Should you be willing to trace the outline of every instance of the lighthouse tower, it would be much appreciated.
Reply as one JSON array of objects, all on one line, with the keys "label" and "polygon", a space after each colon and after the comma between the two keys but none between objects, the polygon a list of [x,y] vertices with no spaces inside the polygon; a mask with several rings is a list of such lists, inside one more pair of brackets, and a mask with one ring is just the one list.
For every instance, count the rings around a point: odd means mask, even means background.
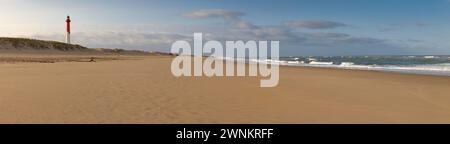
[{"label": "lighthouse tower", "polygon": [[71,34],[70,29],[70,25],[71,19],[70,21],[70,16],[67,16],[66,23],[66,43],[68,44],[72,43],[70,41],[70,32]]}]

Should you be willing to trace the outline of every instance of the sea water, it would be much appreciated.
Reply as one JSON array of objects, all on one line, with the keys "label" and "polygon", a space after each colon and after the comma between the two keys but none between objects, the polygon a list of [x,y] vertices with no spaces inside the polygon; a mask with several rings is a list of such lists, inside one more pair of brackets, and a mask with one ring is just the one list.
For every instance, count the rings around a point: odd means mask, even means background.
[{"label": "sea water", "polygon": [[407,73],[422,74],[433,75],[450,76],[450,56],[446,55],[428,55],[424,56],[416,55],[412,55],[410,56],[300,56],[280,57],[280,60],[276,61],[277,64],[291,66],[316,67],[327,67],[332,68],[353,69],[366,70],[383,71],[392,72]]}]

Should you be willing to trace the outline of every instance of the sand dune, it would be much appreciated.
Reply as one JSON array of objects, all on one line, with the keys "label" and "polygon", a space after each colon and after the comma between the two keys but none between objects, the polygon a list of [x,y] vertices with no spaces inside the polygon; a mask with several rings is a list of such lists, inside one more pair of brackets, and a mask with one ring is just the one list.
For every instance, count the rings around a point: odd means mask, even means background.
[{"label": "sand dune", "polygon": [[171,75],[170,68],[171,57],[145,56],[130,60],[101,61],[94,63],[67,62],[53,63],[0,63],[0,123],[450,123],[450,77],[443,77],[363,71],[313,68],[282,67],[280,71],[280,83],[278,87],[272,88],[259,88],[259,77],[226,77],[202,78],[186,77],[176,78]]},{"label": "sand dune", "polygon": [[115,49],[101,48],[89,48],[79,45],[74,44],[70,44],[54,41],[49,41],[33,39],[21,38],[16,38],[0,37],[0,55],[3,59],[6,56],[29,56],[33,57],[52,56],[58,56],[62,55],[69,56],[106,56],[129,55],[139,56],[144,55],[164,55],[164,53],[153,52],[149,52],[138,50],[129,50],[114,48]]}]

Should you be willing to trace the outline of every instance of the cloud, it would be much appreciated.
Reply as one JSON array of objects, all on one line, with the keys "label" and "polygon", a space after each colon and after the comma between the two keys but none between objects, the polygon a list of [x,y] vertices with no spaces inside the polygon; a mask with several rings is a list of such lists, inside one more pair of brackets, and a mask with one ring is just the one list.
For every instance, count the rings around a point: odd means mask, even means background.
[{"label": "cloud", "polygon": [[241,16],[245,15],[245,13],[220,9],[207,9],[205,10],[200,10],[194,11],[184,14],[185,17],[198,19],[200,18],[204,19],[211,18],[223,18],[224,22],[228,24],[228,28],[225,28],[220,34],[214,33],[205,34],[206,39],[212,39],[221,41],[232,40],[278,40],[285,44],[293,46],[308,46],[306,47],[315,46],[324,46],[335,47],[353,45],[382,45],[388,42],[387,41],[380,39],[365,37],[354,37],[348,34],[342,33],[325,32],[313,33],[299,32],[294,29],[298,28],[315,29],[331,29],[339,27],[344,27],[349,25],[343,23],[328,21],[291,21],[276,25],[269,26],[257,25],[241,19]]},{"label": "cloud", "polygon": [[246,15],[241,12],[223,10],[223,9],[209,9],[205,10],[199,10],[191,12],[185,14],[185,16],[192,18],[213,18],[222,17],[229,27],[226,32],[219,35],[209,34],[209,37],[216,40],[278,40],[291,45],[321,45],[336,46],[336,44],[344,45],[351,44],[357,44],[361,45],[368,44],[380,44],[385,42],[384,40],[372,38],[359,37],[352,37],[351,35],[343,33],[330,33],[332,32],[324,33],[314,33],[296,32],[293,28],[322,29],[329,29],[348,26],[347,24],[329,21],[290,21],[282,24],[270,26],[256,25],[250,22],[240,19],[240,16]]},{"label": "cloud", "polygon": [[290,29],[284,26],[277,25],[275,26],[264,26],[256,25],[248,21],[243,20],[240,18],[246,14],[238,11],[231,11],[223,9],[203,9],[189,12],[184,14],[185,17],[190,18],[196,19],[217,18],[223,18],[224,22],[228,27],[223,33],[218,36],[214,36],[215,39],[224,40],[274,40],[297,41],[302,41],[303,38],[298,37],[290,31]]},{"label": "cloud", "polygon": [[405,41],[409,42],[418,43],[423,43],[426,41],[422,40],[412,39],[408,39]]},{"label": "cloud", "polygon": [[313,33],[312,35],[316,37],[323,38],[327,38],[338,39],[347,38],[351,36],[349,34],[341,33],[334,33],[328,32],[324,33],[322,32],[320,33]]},{"label": "cloud", "polygon": [[377,31],[382,32],[390,32],[396,30],[394,28],[390,27],[384,27],[386,28],[381,28]]},{"label": "cloud", "polygon": [[186,13],[186,14],[183,15],[188,18],[200,19],[209,18],[217,18],[234,19],[238,19],[239,17],[244,15],[244,13],[240,12],[226,10],[224,9],[201,9],[203,10],[198,10]]},{"label": "cloud", "polygon": [[202,9],[200,10],[192,11],[184,14],[185,17],[194,19],[198,19],[217,18],[223,18],[223,20],[233,28],[240,29],[256,29],[259,27],[249,22],[243,20],[242,21],[240,17],[245,15],[245,13],[236,11],[231,11],[223,9]]},{"label": "cloud", "polygon": [[431,25],[428,23],[422,22],[419,22],[415,23],[415,26],[420,27],[425,27]]},{"label": "cloud", "polygon": [[391,42],[390,41],[386,39],[382,39],[367,37],[357,37],[344,33],[337,33],[327,32],[325,33],[322,32],[318,33],[298,33],[298,36],[299,35],[305,39],[305,40],[300,43],[301,45],[308,46],[317,46],[338,47],[359,46],[368,46],[383,45],[387,45]]},{"label": "cloud", "polygon": [[[72,33],[72,42],[78,44],[93,48],[126,48],[147,50],[168,51],[168,49],[172,43],[178,40],[184,40],[188,41],[192,40],[192,36],[188,35],[179,34],[173,33],[150,33],[128,32],[120,32],[105,31],[101,32],[84,32]],[[32,35],[31,38],[42,39],[47,40],[64,41],[64,35],[60,34],[41,34],[37,35]]]},{"label": "cloud", "polygon": [[241,29],[255,29],[259,27],[249,22],[238,20],[234,20],[236,21],[232,21],[230,22],[234,28]]},{"label": "cloud", "polygon": [[299,20],[295,21],[289,21],[284,24],[290,27],[297,28],[315,29],[331,29],[339,27],[344,27],[349,26],[346,24],[337,22],[329,21],[310,21],[302,20]]},{"label": "cloud", "polygon": [[430,26],[432,24],[425,22],[417,22],[413,23],[409,23],[395,24],[390,24],[385,26],[378,29],[379,32],[390,32],[400,30],[407,28],[421,28]]},{"label": "cloud", "polygon": [[[269,41],[274,40],[280,41],[280,54],[309,55],[307,54],[318,55],[343,54],[341,55],[370,53],[377,54],[384,54],[381,52],[393,52],[407,48],[411,45],[415,47],[421,47],[425,45],[415,40],[413,41],[402,41],[370,37],[356,36],[345,33],[339,33],[331,31],[335,28],[349,26],[343,23],[328,21],[290,21],[272,25],[259,25],[242,19],[245,13],[236,11],[232,11],[221,9],[207,9],[193,11],[183,14],[184,17],[192,19],[203,19],[218,18],[224,21],[224,25],[211,24],[179,25],[143,26],[134,31],[130,31],[131,27],[127,30],[84,32],[72,33],[73,42],[86,46],[94,48],[98,47],[152,50],[168,52],[173,42],[180,40],[184,40],[192,42],[194,32],[202,32],[204,41],[211,40],[217,40],[222,42],[231,40],[232,41],[243,40],[241,41],[257,40],[255,41],[265,40]],[[31,36],[35,38],[51,40],[64,41],[64,35],[60,34],[43,34]],[[304,29],[319,29],[322,31],[304,31]]]}]

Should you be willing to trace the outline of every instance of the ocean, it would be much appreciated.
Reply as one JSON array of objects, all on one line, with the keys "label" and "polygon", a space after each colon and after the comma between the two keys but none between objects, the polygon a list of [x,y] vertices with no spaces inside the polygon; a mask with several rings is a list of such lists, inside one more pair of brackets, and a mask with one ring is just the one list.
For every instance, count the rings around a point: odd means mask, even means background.
[{"label": "ocean", "polygon": [[280,60],[275,62],[281,65],[293,66],[310,67],[323,67],[334,68],[349,69],[368,70],[379,71],[394,72],[405,73],[422,74],[431,75],[450,76],[450,55],[428,55],[426,56],[412,55],[410,56],[300,56],[280,57]]}]

